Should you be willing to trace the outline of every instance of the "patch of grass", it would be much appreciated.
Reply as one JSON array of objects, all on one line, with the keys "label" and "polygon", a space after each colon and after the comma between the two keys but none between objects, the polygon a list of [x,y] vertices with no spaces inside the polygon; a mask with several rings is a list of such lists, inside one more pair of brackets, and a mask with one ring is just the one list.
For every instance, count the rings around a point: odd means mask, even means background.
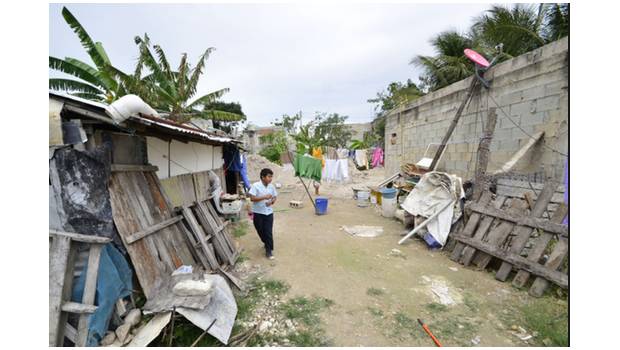
[{"label": "patch of grass", "polygon": [[402,312],[398,312],[394,315],[395,321],[396,319],[397,326],[402,328],[407,329],[414,327],[417,321],[414,320],[404,313]]},{"label": "patch of grass", "polygon": [[435,320],[431,323],[427,324],[431,330],[444,346],[470,346],[472,345],[470,341],[475,335],[476,329],[474,325],[460,317],[450,316],[440,320]]},{"label": "patch of grass", "polygon": [[471,294],[467,293],[465,293],[463,297],[463,302],[472,312],[476,312],[478,311],[480,306],[480,302],[474,298]]},{"label": "patch of grass", "polygon": [[247,221],[242,221],[234,225],[232,232],[234,236],[234,237],[239,238],[247,234],[249,225]]},{"label": "patch of grass", "polygon": [[288,319],[297,320],[308,326],[316,326],[320,324],[320,320],[318,312],[333,305],[334,301],[320,297],[314,297],[310,299],[305,297],[296,297],[288,301],[280,306],[280,309]]},{"label": "patch of grass", "polygon": [[548,339],[552,346],[568,346],[568,307],[563,303],[558,303],[556,298],[540,298],[521,308],[527,328],[533,331],[537,331],[539,334],[535,339],[542,343],[543,339]]},{"label": "patch of grass", "polygon": [[279,295],[285,294],[290,288],[290,286],[284,282],[283,281],[275,280],[268,280],[257,283],[257,287],[261,288],[263,288],[269,292]]},{"label": "patch of grass", "polygon": [[250,259],[242,252],[241,252],[238,257],[236,263],[241,263],[248,260]]},{"label": "patch of grass", "polygon": [[377,308],[373,307],[368,307],[369,312],[374,316],[378,317],[382,317],[384,315],[383,311]]},{"label": "patch of grass", "polygon": [[448,307],[445,305],[438,303],[433,302],[433,303],[426,304],[426,308],[434,312],[442,312],[447,311]]},{"label": "patch of grass", "polygon": [[367,295],[374,296],[379,296],[384,294],[385,293],[382,289],[371,287],[367,289]]},{"label": "patch of grass", "polygon": [[311,331],[307,330],[304,330],[291,334],[288,339],[296,346],[301,347],[320,347],[329,346],[330,342],[325,338],[322,331],[317,331],[315,330]]}]

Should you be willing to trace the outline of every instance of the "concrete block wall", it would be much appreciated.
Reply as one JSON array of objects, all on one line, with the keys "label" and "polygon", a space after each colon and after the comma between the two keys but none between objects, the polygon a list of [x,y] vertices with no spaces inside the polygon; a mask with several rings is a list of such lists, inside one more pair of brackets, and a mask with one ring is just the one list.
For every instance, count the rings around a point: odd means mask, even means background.
[{"label": "concrete block wall", "polygon": [[[475,170],[476,153],[489,107],[496,107],[497,122],[490,149],[491,153],[489,171],[496,170],[524,145],[529,141],[530,136],[544,130],[544,144],[564,154],[568,154],[568,110],[569,82],[568,37],[492,67],[484,76],[491,81],[491,88],[487,90],[483,88],[477,89],[462,115],[437,170],[453,173],[465,178],[472,178]],[[385,136],[386,141],[385,162],[388,173],[397,172],[403,163],[417,163],[424,155],[429,144],[440,144],[470,84],[472,77],[426,95],[407,105],[394,110],[387,116]],[[549,149],[539,142],[525,160],[518,165],[517,172],[528,173],[543,172],[561,181],[566,157]],[[434,157],[437,145],[432,145],[425,156]]]}]

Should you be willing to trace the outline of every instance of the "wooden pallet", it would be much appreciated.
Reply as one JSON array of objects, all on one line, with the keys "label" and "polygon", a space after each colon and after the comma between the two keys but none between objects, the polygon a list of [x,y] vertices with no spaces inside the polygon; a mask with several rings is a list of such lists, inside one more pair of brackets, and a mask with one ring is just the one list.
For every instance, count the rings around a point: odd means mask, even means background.
[{"label": "wooden pallet", "polygon": [[[90,315],[96,311],[95,298],[100,256],[103,245],[108,243],[112,240],[105,237],[86,235],[50,230],[49,279],[49,347],[63,346],[65,336],[77,346],[82,347],[86,346],[88,331],[88,323]],[[89,254],[86,272],[85,284],[81,303],[72,302],[71,299],[75,265],[79,243],[89,245]],[[68,322],[68,313],[80,314],[77,329],[73,328]]]},{"label": "wooden pallet", "polygon": [[[472,212],[463,229],[452,237],[457,241],[450,258],[466,266],[474,263],[479,269],[485,269],[494,257],[501,260],[501,265],[496,272],[496,279],[506,281],[515,268],[518,272],[511,283],[516,287],[524,287],[531,277],[535,278],[529,291],[532,296],[541,296],[551,282],[563,288],[568,288],[568,275],[558,270],[568,255],[568,227],[561,224],[568,212],[568,207],[563,203],[559,203],[555,206],[551,220],[543,218],[544,214],[549,212],[549,204],[558,200],[557,184],[549,182],[537,193],[526,195],[516,191],[512,197],[505,191],[495,197],[486,190],[477,202],[468,204],[466,210]],[[533,240],[533,244],[524,258],[523,254],[528,241],[532,241],[532,234],[538,230],[541,234]],[[539,263],[544,254],[548,251],[548,258],[544,264]],[[552,250],[550,244],[555,244]]]}]

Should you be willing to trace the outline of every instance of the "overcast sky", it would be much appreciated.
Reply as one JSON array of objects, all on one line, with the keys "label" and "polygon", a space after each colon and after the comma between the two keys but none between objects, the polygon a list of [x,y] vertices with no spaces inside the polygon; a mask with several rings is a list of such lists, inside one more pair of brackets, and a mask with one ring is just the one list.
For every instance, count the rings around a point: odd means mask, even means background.
[{"label": "overcast sky", "polygon": [[[367,122],[373,119],[373,106],[366,101],[393,81],[417,80],[419,71],[408,62],[416,54],[433,54],[428,41],[435,34],[450,29],[467,30],[473,18],[489,8],[489,4],[348,4],[331,5],[259,4],[206,4],[184,5],[150,4],[68,4],[67,6],[86,29],[94,41],[102,42],[113,64],[125,71],[133,71],[138,53],[132,37],[148,33],[152,43],[161,45],[173,66],[178,65],[181,53],[187,52],[192,64],[209,47],[217,48],[207,62],[206,69],[198,88],[199,95],[226,87],[231,89],[222,100],[240,102],[250,122],[267,126],[274,118],[301,110],[308,118],[318,111],[349,115],[349,122]],[[49,22],[50,30],[50,55],[62,58],[68,56],[91,62],[61,14],[62,4],[50,4]]]}]

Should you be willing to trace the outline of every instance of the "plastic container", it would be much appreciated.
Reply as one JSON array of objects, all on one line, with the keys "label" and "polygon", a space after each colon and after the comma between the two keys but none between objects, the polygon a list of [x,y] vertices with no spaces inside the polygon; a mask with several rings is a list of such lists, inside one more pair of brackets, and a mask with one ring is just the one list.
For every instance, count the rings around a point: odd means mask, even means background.
[{"label": "plastic container", "polygon": [[316,212],[315,210],[316,215],[325,215],[327,211],[328,203],[328,198],[324,197],[316,197],[315,202],[316,208]]},{"label": "plastic container", "polygon": [[382,195],[380,191],[372,190],[371,191],[371,203],[381,205],[381,203]]},{"label": "plastic container", "polygon": [[390,218],[394,217],[397,206],[396,198],[395,197],[391,198],[384,198],[386,197],[382,198],[382,216],[387,217],[385,218]]},{"label": "plastic container", "polygon": [[370,193],[369,191],[359,191],[357,194],[357,206],[360,207],[366,207],[369,205],[369,201]]},{"label": "plastic container", "polygon": [[391,188],[381,188],[380,191],[382,195],[382,197],[388,199],[395,198],[398,191],[397,189]]}]

